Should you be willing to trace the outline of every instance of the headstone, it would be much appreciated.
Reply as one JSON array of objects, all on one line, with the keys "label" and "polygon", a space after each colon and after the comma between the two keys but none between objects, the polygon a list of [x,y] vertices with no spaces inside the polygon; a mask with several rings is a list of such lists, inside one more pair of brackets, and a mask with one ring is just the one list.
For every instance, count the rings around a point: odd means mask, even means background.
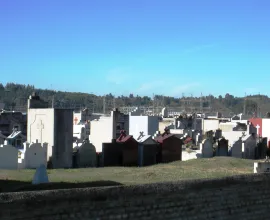
[{"label": "headstone", "polygon": [[242,139],[240,136],[239,140],[235,141],[232,146],[231,149],[231,156],[237,158],[241,158],[243,157],[242,150]]},{"label": "headstone", "polygon": [[19,152],[14,146],[10,145],[1,145],[0,148],[0,169],[18,169],[18,152]]},{"label": "headstone", "polygon": [[222,130],[221,129],[217,129],[215,132],[215,137],[216,139],[220,139],[222,136]]},{"label": "headstone", "polygon": [[76,159],[76,163],[80,168],[91,167],[96,167],[97,163],[96,152],[95,146],[92,144],[88,142],[90,141],[85,141],[78,149],[78,151]]},{"label": "headstone", "polygon": [[216,156],[228,156],[228,140],[224,139],[226,138],[221,138],[218,142],[217,150],[216,152]]},{"label": "headstone", "polygon": [[202,145],[202,157],[205,158],[209,158],[213,157],[213,144],[211,140],[210,139],[207,139],[203,140],[201,147]]},{"label": "headstone", "polygon": [[257,145],[256,150],[255,160],[256,159],[264,159],[266,157],[267,143],[267,138],[262,138]]},{"label": "headstone", "polygon": [[27,143],[24,143],[24,148],[25,150],[23,154],[24,154],[24,162],[23,162],[25,170],[26,169],[35,169],[39,167],[40,167],[41,164],[45,165],[46,168],[47,164],[47,154],[48,144],[46,143],[40,144],[42,143],[32,143],[31,145]]},{"label": "headstone", "polygon": [[37,167],[35,174],[33,178],[32,184],[35,184],[48,183],[49,181],[46,168],[44,164],[42,164],[38,169]]},{"label": "headstone", "polygon": [[242,138],[242,147],[244,154],[243,152],[243,157],[246,159],[255,159],[255,156],[256,144],[257,146],[256,142],[256,138],[252,135],[248,135],[250,136],[244,136],[246,137]]}]

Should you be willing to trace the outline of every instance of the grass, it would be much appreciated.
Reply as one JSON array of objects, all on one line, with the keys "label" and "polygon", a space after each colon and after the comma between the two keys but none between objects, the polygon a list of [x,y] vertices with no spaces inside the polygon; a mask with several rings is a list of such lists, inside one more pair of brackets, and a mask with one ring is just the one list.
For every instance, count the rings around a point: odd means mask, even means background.
[{"label": "grass", "polygon": [[[213,178],[244,174],[253,173],[253,160],[249,160],[226,157],[216,157],[209,159],[197,159],[186,161],[179,161],[167,164],[162,164],[140,168],[116,167],[95,168],[73,169],[68,169],[48,170],[49,181],[53,183],[49,188],[67,188],[76,187],[99,186],[123,184],[127,185],[134,184],[139,184],[169,181],[175,181],[188,179],[209,178]],[[0,192],[13,191],[31,190],[31,183],[35,170],[0,170]]]}]

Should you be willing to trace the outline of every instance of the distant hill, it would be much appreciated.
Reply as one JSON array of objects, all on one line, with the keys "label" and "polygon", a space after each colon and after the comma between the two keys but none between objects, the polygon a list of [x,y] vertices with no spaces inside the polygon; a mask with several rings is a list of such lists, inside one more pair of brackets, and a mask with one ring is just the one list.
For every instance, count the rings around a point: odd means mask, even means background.
[{"label": "distant hill", "polygon": [[[257,95],[247,96],[246,99],[242,97],[235,97],[230,94],[226,94],[223,98],[222,96],[216,97],[210,95],[201,97],[187,97],[177,98],[157,95],[156,94],[154,104],[152,98],[145,96],[143,97],[132,94],[125,96],[119,96],[115,97],[111,94],[107,94],[105,97],[106,109],[108,111],[114,107],[133,106],[157,106],[161,107],[166,106],[173,109],[185,109],[188,111],[198,111],[201,109],[206,109],[207,111],[216,112],[218,111],[224,114],[233,114],[242,113],[244,110],[244,104],[246,101],[246,113],[252,115],[257,111],[258,115],[265,116],[270,110],[270,97],[263,95]],[[72,108],[77,109],[87,107],[95,112],[103,112],[104,97],[92,94],[71,92],[57,91],[36,88],[32,85],[26,85],[11,83],[7,83],[6,85],[0,84],[0,102],[5,103],[7,109],[25,111],[28,97],[35,91],[40,95],[42,99],[47,100],[51,106],[53,99],[54,101],[54,106],[61,108]]]}]

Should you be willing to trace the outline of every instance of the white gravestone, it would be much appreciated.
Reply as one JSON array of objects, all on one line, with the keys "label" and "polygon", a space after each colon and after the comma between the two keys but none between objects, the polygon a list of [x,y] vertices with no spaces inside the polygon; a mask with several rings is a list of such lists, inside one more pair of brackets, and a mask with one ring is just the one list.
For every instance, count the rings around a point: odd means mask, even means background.
[{"label": "white gravestone", "polygon": [[33,178],[32,184],[38,184],[45,183],[49,183],[49,181],[46,168],[44,164],[42,164],[38,169],[37,167],[35,174]]}]

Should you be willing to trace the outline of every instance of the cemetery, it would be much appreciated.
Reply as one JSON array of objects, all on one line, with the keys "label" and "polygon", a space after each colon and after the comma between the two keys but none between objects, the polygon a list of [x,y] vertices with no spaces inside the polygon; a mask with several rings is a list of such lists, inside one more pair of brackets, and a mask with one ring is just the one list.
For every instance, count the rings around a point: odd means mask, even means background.
[{"label": "cemetery", "polygon": [[[171,163],[142,167],[119,167],[114,166],[99,168],[62,169],[47,169],[48,178],[50,183],[47,187],[47,189],[52,189],[62,187],[69,187],[73,185],[84,186],[91,185],[102,186],[107,184],[101,181],[108,181],[109,186],[112,182],[127,185],[142,184],[159,182],[176,181],[189,179],[212,178],[223,177],[244,174],[249,174],[253,173],[254,161],[229,157],[216,157],[209,159],[205,158],[188,160],[189,161],[176,161]],[[9,170],[5,169],[0,169],[1,182],[0,191],[10,191],[20,188],[23,190],[25,186],[28,190],[40,190],[39,186],[31,186],[36,170],[34,169]],[[46,189],[46,186],[41,186],[45,189]]]}]

